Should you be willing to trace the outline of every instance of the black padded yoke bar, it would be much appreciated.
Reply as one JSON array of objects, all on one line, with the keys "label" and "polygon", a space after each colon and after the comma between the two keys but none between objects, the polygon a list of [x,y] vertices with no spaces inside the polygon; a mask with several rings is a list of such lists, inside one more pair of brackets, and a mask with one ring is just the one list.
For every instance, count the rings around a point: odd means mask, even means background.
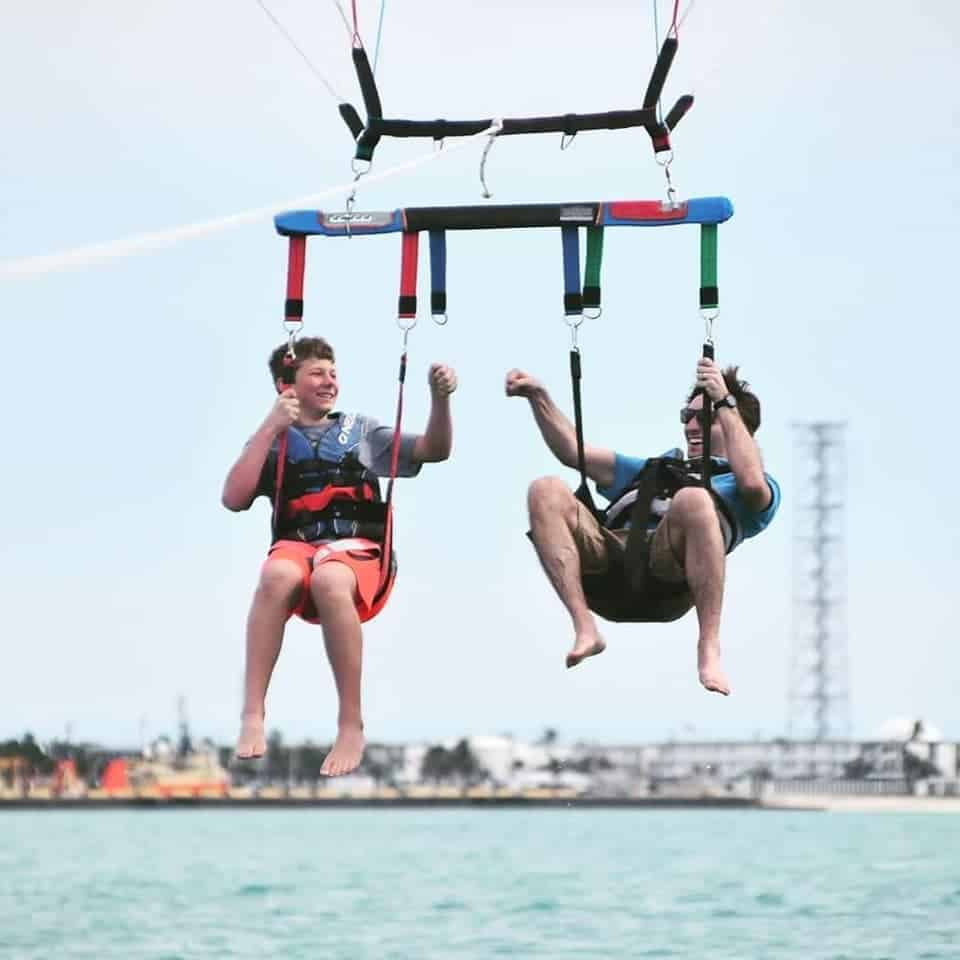
[{"label": "black padded yoke bar", "polygon": [[[582,131],[644,127],[651,138],[655,152],[670,149],[669,134],[691,107],[695,98],[687,94],[679,99],[662,124],[657,120],[656,107],[678,46],[676,37],[668,37],[663,44],[646,91],[643,106],[639,109],[611,111],[586,114],[561,114],[550,116],[503,119],[498,136],[521,134],[560,133],[570,137]],[[478,134],[491,127],[495,118],[455,121],[441,119],[429,121],[384,118],[376,82],[365,51],[362,47],[354,47],[352,54],[367,116],[365,125],[353,106],[347,103],[340,104],[339,111],[357,144],[355,160],[371,162],[376,147],[382,137],[443,139]]]}]

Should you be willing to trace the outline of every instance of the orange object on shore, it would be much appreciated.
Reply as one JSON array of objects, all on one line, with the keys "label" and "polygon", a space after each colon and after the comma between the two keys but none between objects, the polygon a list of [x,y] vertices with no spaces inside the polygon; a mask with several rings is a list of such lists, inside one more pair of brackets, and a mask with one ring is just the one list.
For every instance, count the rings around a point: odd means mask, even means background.
[{"label": "orange object on shore", "polygon": [[116,758],[108,762],[101,779],[101,788],[105,791],[124,791],[129,790],[131,786],[128,774],[128,762],[122,758]]}]

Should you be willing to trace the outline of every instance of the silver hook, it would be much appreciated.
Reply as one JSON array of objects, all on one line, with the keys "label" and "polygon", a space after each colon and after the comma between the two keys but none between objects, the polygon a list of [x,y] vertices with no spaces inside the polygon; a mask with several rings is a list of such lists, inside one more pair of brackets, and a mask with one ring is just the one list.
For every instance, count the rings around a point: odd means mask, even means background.
[{"label": "silver hook", "polygon": [[503,127],[503,123],[502,119],[495,119],[491,125],[490,131],[488,134],[488,139],[483,151],[481,160],[479,173],[482,186],[482,194],[485,199],[490,199],[492,195],[487,186],[485,178],[485,168],[488,156],[495,139],[499,134]]},{"label": "silver hook", "polygon": [[679,204],[677,200],[677,191],[673,183],[670,171],[670,167],[674,158],[673,149],[664,151],[664,159],[661,159],[661,154],[655,154],[655,161],[663,168],[667,186],[667,209],[675,209]]},{"label": "silver hook", "polygon": [[701,315],[705,323],[705,342],[712,344],[714,343],[713,336],[713,325],[719,314],[719,310],[716,308],[701,310]]},{"label": "silver hook", "polygon": [[402,333],[402,343],[404,352],[406,351],[408,338],[410,331],[416,326],[417,320],[416,315],[409,317],[398,316],[397,320],[397,324]]},{"label": "silver hook", "polygon": [[571,332],[571,344],[573,350],[578,350],[578,330],[584,319],[582,312],[577,314],[567,314],[563,317]]}]

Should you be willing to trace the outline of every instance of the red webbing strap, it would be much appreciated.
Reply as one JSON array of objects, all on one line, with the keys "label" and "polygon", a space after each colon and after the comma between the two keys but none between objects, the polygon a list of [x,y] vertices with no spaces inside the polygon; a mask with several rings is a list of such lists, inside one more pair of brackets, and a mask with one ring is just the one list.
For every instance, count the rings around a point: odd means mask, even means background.
[{"label": "red webbing strap", "polygon": [[273,533],[272,541],[276,542],[280,515],[282,485],[288,442],[288,431],[285,430],[281,435],[278,447],[275,477],[275,487],[272,520]]},{"label": "red webbing strap", "polygon": [[398,317],[406,319],[412,319],[416,317],[417,307],[417,284],[419,233],[415,232],[409,233],[405,232],[402,236],[401,269],[400,294],[398,300]]},{"label": "red webbing strap", "polygon": [[[282,485],[287,451],[289,430],[284,430],[280,437],[278,446],[277,461],[274,483],[275,487],[272,520],[272,540],[276,540],[280,516]],[[293,386],[296,372],[295,367],[295,356],[293,352],[293,344],[291,340],[287,354],[284,358],[281,378],[284,385],[283,390]],[[302,283],[302,265],[301,267],[301,285]]]},{"label": "red webbing strap", "polygon": [[398,397],[393,441],[392,445],[390,474],[385,501],[386,505],[385,531],[381,563],[381,572],[377,595],[380,596],[388,582],[391,568],[392,546],[392,527],[393,523],[392,510],[392,503],[394,484],[397,474],[400,450],[403,401],[403,393],[407,362],[407,354],[405,348],[400,360]]},{"label": "red webbing strap", "polygon": [[290,235],[289,240],[287,284],[287,296],[285,306],[285,318],[288,323],[302,323],[303,311],[303,301],[306,236],[302,235]]}]

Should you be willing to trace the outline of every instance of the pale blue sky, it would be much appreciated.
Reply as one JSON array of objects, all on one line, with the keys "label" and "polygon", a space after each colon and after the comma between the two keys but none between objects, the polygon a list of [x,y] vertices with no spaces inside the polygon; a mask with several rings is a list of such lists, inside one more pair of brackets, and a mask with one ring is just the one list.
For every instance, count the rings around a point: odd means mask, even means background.
[{"label": "pale blue sky", "polygon": [[[785,494],[775,525],[732,557],[722,638],[734,696],[710,697],[696,684],[693,616],[669,627],[608,626],[609,652],[569,674],[562,666],[571,631],[525,539],[524,489],[533,476],[556,471],[523,403],[502,398],[503,373],[516,364],[542,376],[568,410],[567,333],[561,316],[560,241],[547,230],[449,236],[450,325],[438,330],[425,315],[412,335],[406,427],[422,429],[428,408],[426,368],[435,359],[458,367],[455,457],[397,488],[400,580],[388,611],[367,628],[365,697],[369,736],[387,741],[503,731],[627,741],[668,736],[775,736],[785,730],[791,611],[791,535],[796,490],[791,421],[848,419],[849,647],[853,733],[869,737],[890,714],[921,714],[958,738],[958,633],[951,610],[960,529],[950,489],[960,467],[954,424],[955,277],[960,13],[954,4],[696,2],[686,23],[665,100],[693,91],[698,102],[675,134],[675,178],[682,196],[729,195],[737,214],[720,232],[719,360],[739,363],[764,402],[760,445]],[[26,730],[120,743],[172,728],[177,694],[185,694],[195,732],[230,741],[239,707],[243,622],[269,532],[267,504],[236,517],[218,505],[223,474],[273,401],[264,358],[280,339],[286,248],[268,220],[159,251],[77,270],[0,279],[5,364],[1,569],[4,599],[0,738]],[[331,99],[253,2],[39,2],[7,11],[0,41],[0,89],[5,90],[0,259],[43,254],[217,216],[324,189],[348,179],[351,143]],[[387,114],[447,118],[602,110],[638,105],[655,55],[650,3],[439,3],[388,4],[379,76]],[[605,315],[582,329],[588,439],[644,456],[681,439],[676,414],[700,351],[695,228],[608,231],[604,271]],[[391,418],[399,337],[394,323],[400,240],[393,236],[360,241],[314,240],[309,260],[306,333],[328,336],[338,350],[343,406]],[[642,132],[584,134],[563,154],[557,137],[510,137],[494,145],[487,167],[495,202],[660,198],[664,183]],[[275,679],[267,722],[294,738],[329,739],[336,709],[319,633],[294,623]],[[479,141],[409,175],[359,191],[360,209],[479,201]],[[276,0],[270,5],[337,89],[359,104],[344,29],[331,2]],[[378,171],[424,153],[428,143],[385,141],[377,151]],[[372,48],[377,3],[360,0],[361,23]]]}]

